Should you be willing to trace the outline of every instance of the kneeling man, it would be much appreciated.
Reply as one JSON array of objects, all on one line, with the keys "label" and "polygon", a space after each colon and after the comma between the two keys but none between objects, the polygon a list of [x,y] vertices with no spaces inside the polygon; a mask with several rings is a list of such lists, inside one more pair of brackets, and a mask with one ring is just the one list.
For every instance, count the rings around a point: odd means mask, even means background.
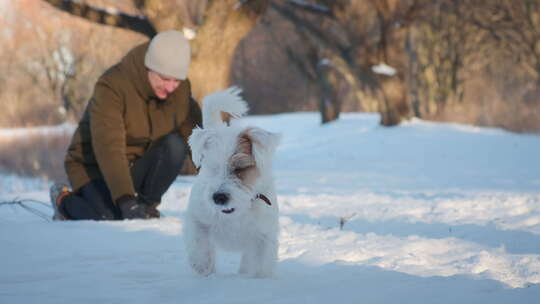
[{"label": "kneeling man", "polygon": [[167,31],[158,34],[151,41],[135,47],[117,64],[108,69],[97,81],[92,98],[74,134],[65,159],[65,167],[72,191],[66,185],[56,184],[51,187],[51,199],[55,212],[53,219],[58,220],[70,220],[86,219],[95,220],[140,219],[160,217],[157,208],[163,195],[177,176],[189,151],[187,140],[196,125],[201,125],[201,110],[191,95],[190,83],[187,76],[191,56],[189,42],[179,31]]}]

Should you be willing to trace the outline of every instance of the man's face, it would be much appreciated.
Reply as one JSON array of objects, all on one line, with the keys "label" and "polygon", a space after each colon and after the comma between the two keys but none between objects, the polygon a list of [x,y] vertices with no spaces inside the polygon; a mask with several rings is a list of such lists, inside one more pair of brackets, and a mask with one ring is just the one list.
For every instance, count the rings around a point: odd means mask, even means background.
[{"label": "man's face", "polygon": [[161,74],[154,71],[148,70],[148,75],[149,81],[154,92],[158,98],[162,99],[166,99],[180,84],[180,80],[170,77]]}]

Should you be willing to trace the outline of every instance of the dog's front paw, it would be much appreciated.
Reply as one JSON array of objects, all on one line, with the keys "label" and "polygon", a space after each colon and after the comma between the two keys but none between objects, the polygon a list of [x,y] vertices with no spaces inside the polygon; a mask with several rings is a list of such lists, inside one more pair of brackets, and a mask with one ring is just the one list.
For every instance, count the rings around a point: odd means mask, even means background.
[{"label": "dog's front paw", "polygon": [[208,276],[215,272],[215,262],[210,258],[208,259],[206,259],[195,261],[191,260],[190,264],[193,270],[198,274],[202,276]]},{"label": "dog's front paw", "polygon": [[192,268],[193,268],[195,272],[202,276],[208,276],[214,273],[215,271],[215,267],[212,265],[206,265],[192,264]]}]

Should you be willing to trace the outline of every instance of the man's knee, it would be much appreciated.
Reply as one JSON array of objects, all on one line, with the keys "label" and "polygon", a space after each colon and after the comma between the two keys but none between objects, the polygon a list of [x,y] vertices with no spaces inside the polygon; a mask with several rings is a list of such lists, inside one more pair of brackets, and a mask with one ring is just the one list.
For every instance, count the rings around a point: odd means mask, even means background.
[{"label": "man's knee", "polygon": [[179,134],[175,133],[171,133],[165,136],[164,136],[162,144],[167,157],[172,160],[178,160],[179,162],[183,162],[187,152],[188,147],[186,142],[184,140]]}]

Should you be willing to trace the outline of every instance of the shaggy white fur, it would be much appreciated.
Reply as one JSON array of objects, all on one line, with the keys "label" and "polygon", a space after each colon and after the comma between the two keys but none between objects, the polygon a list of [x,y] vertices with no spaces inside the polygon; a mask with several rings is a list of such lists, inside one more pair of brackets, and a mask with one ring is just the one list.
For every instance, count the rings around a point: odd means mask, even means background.
[{"label": "shaggy white fur", "polygon": [[216,247],[226,250],[241,252],[242,256],[239,272],[252,277],[269,277],[273,275],[277,259],[279,226],[278,221],[278,208],[272,171],[272,158],[280,139],[279,135],[254,127],[227,126],[221,121],[220,112],[226,112],[237,118],[248,112],[246,103],[238,94],[242,91],[235,87],[209,95],[203,101],[203,129],[196,128],[189,139],[194,163],[200,170],[192,189],[187,212],[185,228],[185,242],[191,267],[198,273],[205,276],[215,272],[215,263]]}]

